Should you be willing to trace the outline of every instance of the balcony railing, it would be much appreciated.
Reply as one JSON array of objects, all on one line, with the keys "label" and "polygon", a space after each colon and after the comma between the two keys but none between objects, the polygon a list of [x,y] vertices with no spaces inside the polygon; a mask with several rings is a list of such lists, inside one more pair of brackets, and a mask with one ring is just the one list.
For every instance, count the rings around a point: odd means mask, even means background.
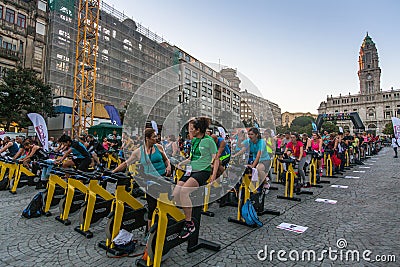
[{"label": "balcony railing", "polygon": [[19,52],[8,49],[2,48],[0,48],[0,56],[4,58],[7,58],[11,60],[17,61],[22,60],[22,56]]},{"label": "balcony railing", "polygon": [[12,23],[9,22],[2,19],[0,19],[0,27],[3,29],[11,31],[15,33],[17,33],[21,35],[26,35],[27,33],[27,28],[21,27],[16,24]]}]

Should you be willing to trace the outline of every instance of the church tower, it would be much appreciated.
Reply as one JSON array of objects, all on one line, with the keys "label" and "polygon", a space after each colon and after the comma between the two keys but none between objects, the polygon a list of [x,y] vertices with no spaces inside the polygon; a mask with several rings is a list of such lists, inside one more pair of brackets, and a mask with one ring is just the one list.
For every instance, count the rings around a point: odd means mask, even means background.
[{"label": "church tower", "polygon": [[380,91],[380,80],[381,70],[379,66],[379,61],[377,49],[374,43],[368,33],[364,39],[360,49],[359,56],[359,68],[358,75],[360,83],[360,93],[363,95],[374,94]]}]

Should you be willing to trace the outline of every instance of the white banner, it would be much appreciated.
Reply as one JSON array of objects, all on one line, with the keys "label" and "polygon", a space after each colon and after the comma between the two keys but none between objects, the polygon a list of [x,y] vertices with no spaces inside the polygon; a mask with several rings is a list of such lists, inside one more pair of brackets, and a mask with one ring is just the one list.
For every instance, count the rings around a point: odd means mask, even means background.
[{"label": "white banner", "polygon": [[221,127],[217,127],[218,131],[219,131],[219,135],[223,138],[225,139],[226,135],[225,130]]},{"label": "white banner", "polygon": [[400,138],[400,119],[396,117],[392,117],[391,119],[392,119],[393,128],[396,140]]},{"label": "white banner", "polygon": [[152,127],[155,131],[158,136],[158,130],[157,123],[155,121],[151,121]]},{"label": "white banner", "polygon": [[34,113],[33,113],[26,114],[32,122],[36,133],[42,145],[44,150],[46,151],[50,150],[48,148],[48,133],[47,126],[44,119],[40,114]]}]

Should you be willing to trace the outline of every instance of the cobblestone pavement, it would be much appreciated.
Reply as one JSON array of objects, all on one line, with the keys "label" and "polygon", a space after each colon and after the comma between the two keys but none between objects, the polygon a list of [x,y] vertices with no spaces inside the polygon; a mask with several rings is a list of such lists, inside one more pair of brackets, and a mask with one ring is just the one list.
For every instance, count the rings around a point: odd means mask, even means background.
[{"label": "cobblestone pavement", "polygon": [[[266,208],[282,211],[280,216],[265,215],[259,218],[266,225],[255,229],[227,222],[229,216],[235,216],[236,209],[232,207],[219,208],[215,205],[211,205],[210,210],[216,212],[215,217],[202,217],[201,236],[220,243],[222,248],[219,252],[212,252],[202,249],[190,254],[186,252],[184,244],[174,249],[170,258],[165,262],[163,266],[268,266],[331,266],[335,265],[376,266],[399,266],[400,258],[400,226],[399,206],[400,188],[399,159],[394,159],[392,148],[385,148],[378,155],[367,160],[364,166],[356,166],[344,174],[360,178],[324,178],[334,184],[345,185],[349,188],[334,188],[327,184],[322,188],[311,188],[315,195],[301,195],[302,201],[298,202],[277,199],[276,195],[283,193],[283,187],[279,186],[279,191],[270,191],[266,198]],[[72,225],[64,226],[52,217],[42,217],[28,220],[20,217],[21,213],[36,192],[32,187],[25,187],[18,190],[17,195],[12,195],[7,191],[0,191],[0,266],[134,266],[134,258],[107,258],[105,251],[98,247],[97,243],[105,238],[104,230],[105,220],[93,228],[94,235],[93,239],[86,239],[72,229],[78,224],[78,213],[71,216]],[[309,227],[303,234],[286,231],[275,227],[283,222]],[[303,250],[315,250],[317,258],[321,257],[322,251],[331,249],[331,259],[327,251],[322,260],[308,260],[307,254],[305,260],[302,259]],[[378,255],[395,255],[397,262],[378,262],[373,260]],[[337,200],[337,204],[331,204],[316,202],[316,198]],[[337,239],[346,239],[347,247],[341,249],[337,247]],[[360,262],[351,261],[354,250],[359,252]],[[256,255],[262,256],[266,247],[268,257],[262,262]],[[362,255],[365,250],[371,250],[365,256],[371,258],[370,262],[363,260]],[[283,250],[287,253],[279,255],[288,261],[278,260],[277,251]],[[299,252],[299,260],[291,260],[296,258],[296,252]],[[139,237],[143,234],[138,231],[134,234]],[[269,258],[273,249],[272,260]],[[55,215],[58,210],[52,210]],[[336,254],[337,260],[332,260]],[[364,171],[365,173],[352,171]]]}]

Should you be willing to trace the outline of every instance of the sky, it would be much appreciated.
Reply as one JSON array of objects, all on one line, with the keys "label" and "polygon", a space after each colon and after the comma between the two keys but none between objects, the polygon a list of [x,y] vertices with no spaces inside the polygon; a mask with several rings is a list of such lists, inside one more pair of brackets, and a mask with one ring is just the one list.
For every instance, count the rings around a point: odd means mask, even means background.
[{"label": "sky", "polygon": [[[327,95],[354,94],[359,93],[358,66],[358,57],[361,44],[367,32],[377,46],[381,70],[381,86],[382,90],[400,89],[400,33],[400,0],[337,0],[333,1],[313,0],[283,0],[279,1],[261,0],[238,1],[234,0],[145,0],[108,0],[107,3],[166,40],[171,44],[179,47],[202,62],[234,68],[256,86],[261,95],[281,107],[282,112],[309,112],[317,114],[317,109],[322,101],[326,101]],[[247,82],[243,87],[249,87],[250,91],[255,92]]]}]

